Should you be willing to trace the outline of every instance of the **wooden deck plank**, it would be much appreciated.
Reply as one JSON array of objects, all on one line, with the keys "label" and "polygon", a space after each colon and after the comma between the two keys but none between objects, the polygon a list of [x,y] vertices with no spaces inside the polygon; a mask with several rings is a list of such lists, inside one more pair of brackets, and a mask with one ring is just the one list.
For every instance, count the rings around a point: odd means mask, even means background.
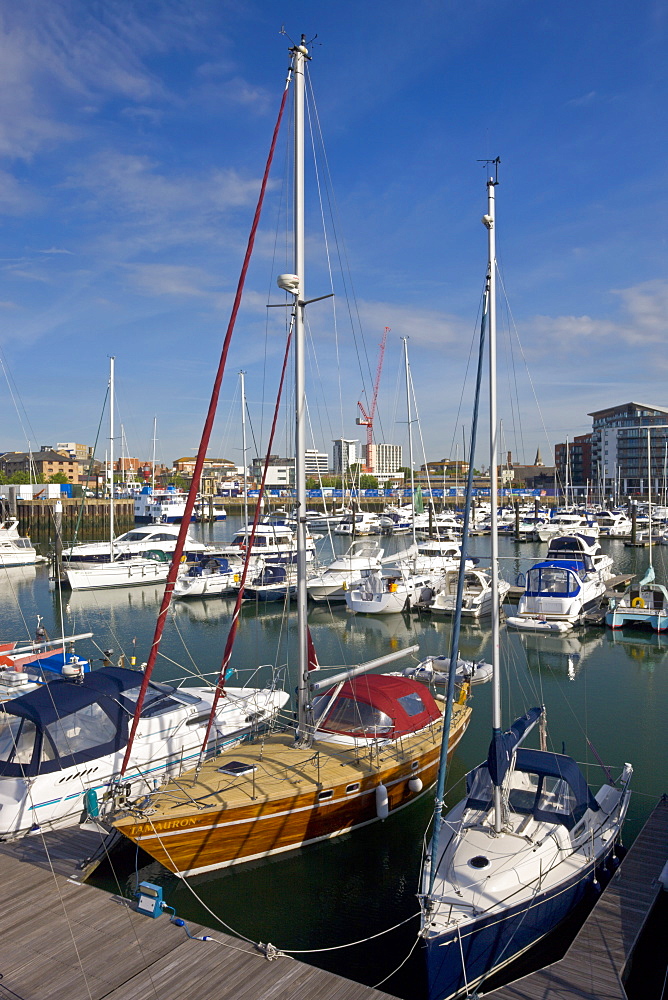
[{"label": "wooden deck plank", "polygon": [[[395,1000],[387,994],[284,957],[270,962],[250,945],[213,930],[214,942],[193,941],[165,915],[155,920],[137,912],[127,899],[116,897],[41,866],[46,855],[30,845],[0,845],[0,870],[5,904],[0,912],[0,963],[3,987],[17,996],[37,1000],[153,1000],[157,997],[194,997],[201,1000],[280,1000],[287,995],[293,1000]],[[62,861],[76,863],[78,851],[90,845],[90,839],[74,831],[71,844],[65,834],[51,839]],[[197,924],[188,924],[191,934],[209,933]]]}]

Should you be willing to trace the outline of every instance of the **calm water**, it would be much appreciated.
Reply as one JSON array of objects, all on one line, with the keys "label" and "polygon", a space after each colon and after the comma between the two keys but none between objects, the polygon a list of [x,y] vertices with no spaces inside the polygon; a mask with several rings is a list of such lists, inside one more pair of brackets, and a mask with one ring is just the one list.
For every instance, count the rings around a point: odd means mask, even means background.
[{"label": "calm water", "polygon": [[[423,839],[433,806],[428,796],[395,817],[334,842],[314,846],[277,859],[192,879],[189,888],[132,848],[116,858],[114,872],[100,873],[97,884],[130,893],[137,877],[164,884],[167,899],[180,916],[217,928],[207,906],[235,931],[285,949],[318,949],[360,940],[415,915]],[[668,636],[591,628],[560,637],[524,635],[502,630],[502,650],[505,667],[503,706],[506,724],[535,704],[545,703],[552,749],[567,751],[588,766],[591,784],[597,788],[603,777],[585,737],[615,773],[628,760],[635,766],[634,789],[624,840],[630,844],[659,796],[668,789],[665,712],[668,701]],[[5,639],[31,637],[39,614],[51,637],[58,635],[63,619],[66,633],[94,632],[94,639],[78,645],[79,654],[100,657],[103,649],[113,649],[113,661],[136,650],[138,662],[146,659],[161,595],[160,586],[105,592],[60,595],[50,592],[45,567],[6,570],[0,578],[0,601]],[[448,652],[450,623],[400,615],[378,618],[349,615],[344,607],[339,610],[312,609],[309,621],[321,664],[352,664],[416,642],[422,656]],[[228,598],[176,603],[166,632],[156,677],[167,680],[198,672],[215,674],[219,666],[232,606]],[[292,678],[294,667],[294,629],[279,606],[245,606],[232,662],[240,682],[247,682],[258,664],[283,664]],[[400,965],[416,942],[417,919],[370,944],[299,957],[374,986]],[[474,716],[451,764],[449,803],[459,800],[464,773],[485,756],[490,732],[491,686],[474,688]],[[399,972],[381,986],[397,996],[421,1000],[425,989],[419,945]],[[502,574],[511,582],[544,552],[541,546],[500,539]],[[613,556],[615,573],[643,573],[649,552],[606,541],[602,545]],[[461,653],[468,658],[489,659],[489,629],[471,625],[462,631]],[[226,523],[197,529],[204,540],[226,541],[239,524],[231,517]],[[668,580],[667,548],[652,550],[658,581]],[[472,553],[484,558],[490,549],[488,538],[471,539]],[[326,538],[319,544],[325,553],[330,547]]]}]

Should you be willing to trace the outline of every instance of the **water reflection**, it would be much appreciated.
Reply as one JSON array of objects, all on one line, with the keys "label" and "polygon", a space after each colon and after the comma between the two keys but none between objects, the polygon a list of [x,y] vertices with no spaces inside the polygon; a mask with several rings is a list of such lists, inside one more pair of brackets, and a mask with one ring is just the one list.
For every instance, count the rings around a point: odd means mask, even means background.
[{"label": "water reflection", "polygon": [[548,670],[566,674],[569,680],[574,680],[584,664],[585,659],[593,650],[602,646],[604,639],[603,630],[591,630],[559,634],[517,633],[517,638],[524,650],[527,666],[534,671]]},{"label": "water reflection", "polygon": [[664,633],[658,633],[629,629],[610,629],[605,634],[605,642],[608,647],[613,647],[621,650],[637,665],[652,672],[658,664],[665,670],[665,662],[668,651],[668,635]]}]

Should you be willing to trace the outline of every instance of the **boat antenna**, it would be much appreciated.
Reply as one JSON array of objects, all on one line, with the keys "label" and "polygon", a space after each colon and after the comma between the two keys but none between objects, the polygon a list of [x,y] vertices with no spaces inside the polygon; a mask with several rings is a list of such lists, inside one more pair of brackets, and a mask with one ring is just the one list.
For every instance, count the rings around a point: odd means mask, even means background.
[{"label": "boat antenna", "polygon": [[500,156],[493,159],[481,159],[476,162],[482,163],[487,171],[492,167],[494,168],[494,176],[488,178],[488,183],[497,186],[499,182],[498,179],[498,168],[501,162]]}]

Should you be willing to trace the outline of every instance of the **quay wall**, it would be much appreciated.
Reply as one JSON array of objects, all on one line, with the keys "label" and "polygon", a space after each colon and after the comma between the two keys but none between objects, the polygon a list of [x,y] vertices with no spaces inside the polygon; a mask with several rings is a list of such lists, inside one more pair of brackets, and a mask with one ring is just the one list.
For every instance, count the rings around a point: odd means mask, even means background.
[{"label": "quay wall", "polygon": [[[110,523],[109,500],[84,498],[76,499],[62,498],[62,539],[64,544],[72,541],[76,537],[80,541],[104,539],[109,537]],[[56,538],[55,511],[56,500],[42,500],[36,501],[18,500],[16,504],[16,515],[19,520],[19,531],[21,535],[30,537],[32,541],[41,543],[55,547]],[[114,521],[115,535],[131,529],[134,525],[134,504],[132,500],[115,500],[114,505]]]}]

